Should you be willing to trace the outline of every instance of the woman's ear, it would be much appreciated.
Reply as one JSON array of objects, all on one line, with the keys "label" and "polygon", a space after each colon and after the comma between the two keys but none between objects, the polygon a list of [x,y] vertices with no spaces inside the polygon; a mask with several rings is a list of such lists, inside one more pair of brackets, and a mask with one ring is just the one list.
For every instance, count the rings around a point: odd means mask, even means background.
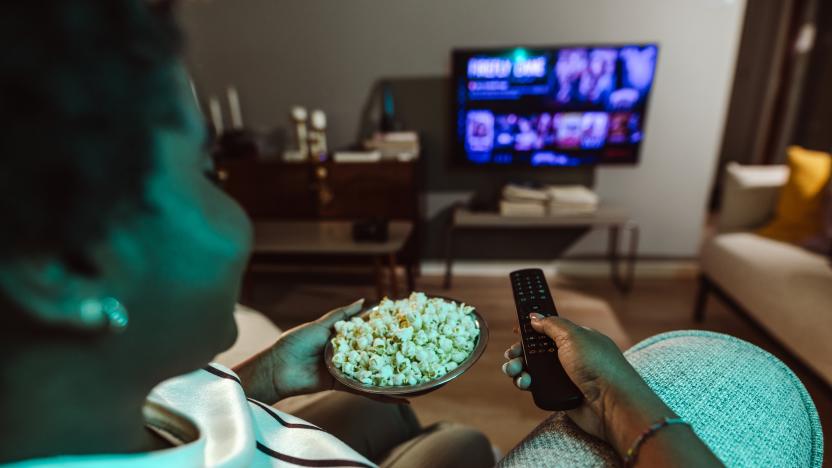
[{"label": "woman's ear", "polygon": [[82,330],[102,329],[107,323],[107,318],[100,307],[95,305],[105,296],[103,288],[92,264],[84,261],[79,257],[64,257],[43,256],[38,258],[22,258],[0,263],[0,288],[8,299],[13,302],[34,320],[49,325],[67,327]]}]

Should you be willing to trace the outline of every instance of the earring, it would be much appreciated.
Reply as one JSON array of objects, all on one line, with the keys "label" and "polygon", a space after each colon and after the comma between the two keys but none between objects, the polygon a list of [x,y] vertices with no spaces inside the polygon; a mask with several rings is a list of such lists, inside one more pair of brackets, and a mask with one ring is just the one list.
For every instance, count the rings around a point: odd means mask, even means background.
[{"label": "earring", "polygon": [[117,299],[110,297],[100,298],[87,299],[81,304],[80,309],[83,320],[88,323],[95,324],[104,324],[111,332],[118,333],[123,332],[127,327],[129,323],[129,316],[127,310]]},{"label": "earring", "polygon": [[116,298],[108,297],[102,300],[104,314],[107,318],[109,328],[114,332],[119,333],[124,331],[127,327],[129,323],[129,317],[126,309]]}]

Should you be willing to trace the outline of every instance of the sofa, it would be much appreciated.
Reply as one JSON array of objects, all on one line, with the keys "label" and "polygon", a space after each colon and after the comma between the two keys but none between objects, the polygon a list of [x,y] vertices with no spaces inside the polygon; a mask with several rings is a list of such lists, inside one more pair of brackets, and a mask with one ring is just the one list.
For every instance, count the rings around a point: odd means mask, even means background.
[{"label": "sofa", "polygon": [[700,322],[705,321],[707,298],[714,294],[736,311],[748,316],[828,384],[832,386],[832,268],[829,257],[809,251],[798,246],[765,238],[755,234],[754,229],[760,227],[770,219],[777,201],[780,188],[786,183],[790,172],[786,166],[744,166],[732,164],[727,168],[724,182],[723,203],[717,225],[717,232],[705,241],[701,251],[700,287],[694,313],[695,319]]}]

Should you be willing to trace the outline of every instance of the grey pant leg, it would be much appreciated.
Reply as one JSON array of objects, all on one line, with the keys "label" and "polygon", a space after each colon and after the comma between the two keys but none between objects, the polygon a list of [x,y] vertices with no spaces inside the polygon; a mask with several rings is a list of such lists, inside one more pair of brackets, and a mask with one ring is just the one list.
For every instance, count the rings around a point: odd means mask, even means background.
[{"label": "grey pant leg", "polygon": [[482,433],[473,429],[458,425],[446,423],[439,423],[426,429],[423,433],[393,449],[390,454],[380,462],[381,468],[420,468],[424,467],[439,468],[485,468],[494,466],[495,462],[490,443]]},{"label": "grey pant leg", "polygon": [[383,403],[346,392],[328,392],[323,395],[309,399],[308,404],[297,405],[292,408],[286,408],[289,413],[317,425],[344,442],[355,450],[369,459],[377,462],[397,446],[421,434],[421,427],[410,405]]}]

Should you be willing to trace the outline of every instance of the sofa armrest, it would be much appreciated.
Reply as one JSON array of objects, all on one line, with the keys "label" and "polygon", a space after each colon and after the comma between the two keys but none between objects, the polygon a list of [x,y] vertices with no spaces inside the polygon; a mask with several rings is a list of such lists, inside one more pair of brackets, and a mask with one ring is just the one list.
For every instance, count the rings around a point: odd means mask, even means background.
[{"label": "sofa armrest", "polygon": [[232,368],[272,345],[283,332],[271,320],[261,313],[253,309],[238,304],[235,309],[234,315],[238,330],[238,338],[232,347],[215,357],[213,361],[228,367]]},{"label": "sofa armrest", "polygon": [[727,165],[724,182],[722,204],[718,222],[718,228],[719,232],[746,230],[759,227],[766,223],[772,216],[778,197],[780,189],[787,181],[789,174],[789,168],[784,165],[760,166],[744,166],[734,163]]}]

